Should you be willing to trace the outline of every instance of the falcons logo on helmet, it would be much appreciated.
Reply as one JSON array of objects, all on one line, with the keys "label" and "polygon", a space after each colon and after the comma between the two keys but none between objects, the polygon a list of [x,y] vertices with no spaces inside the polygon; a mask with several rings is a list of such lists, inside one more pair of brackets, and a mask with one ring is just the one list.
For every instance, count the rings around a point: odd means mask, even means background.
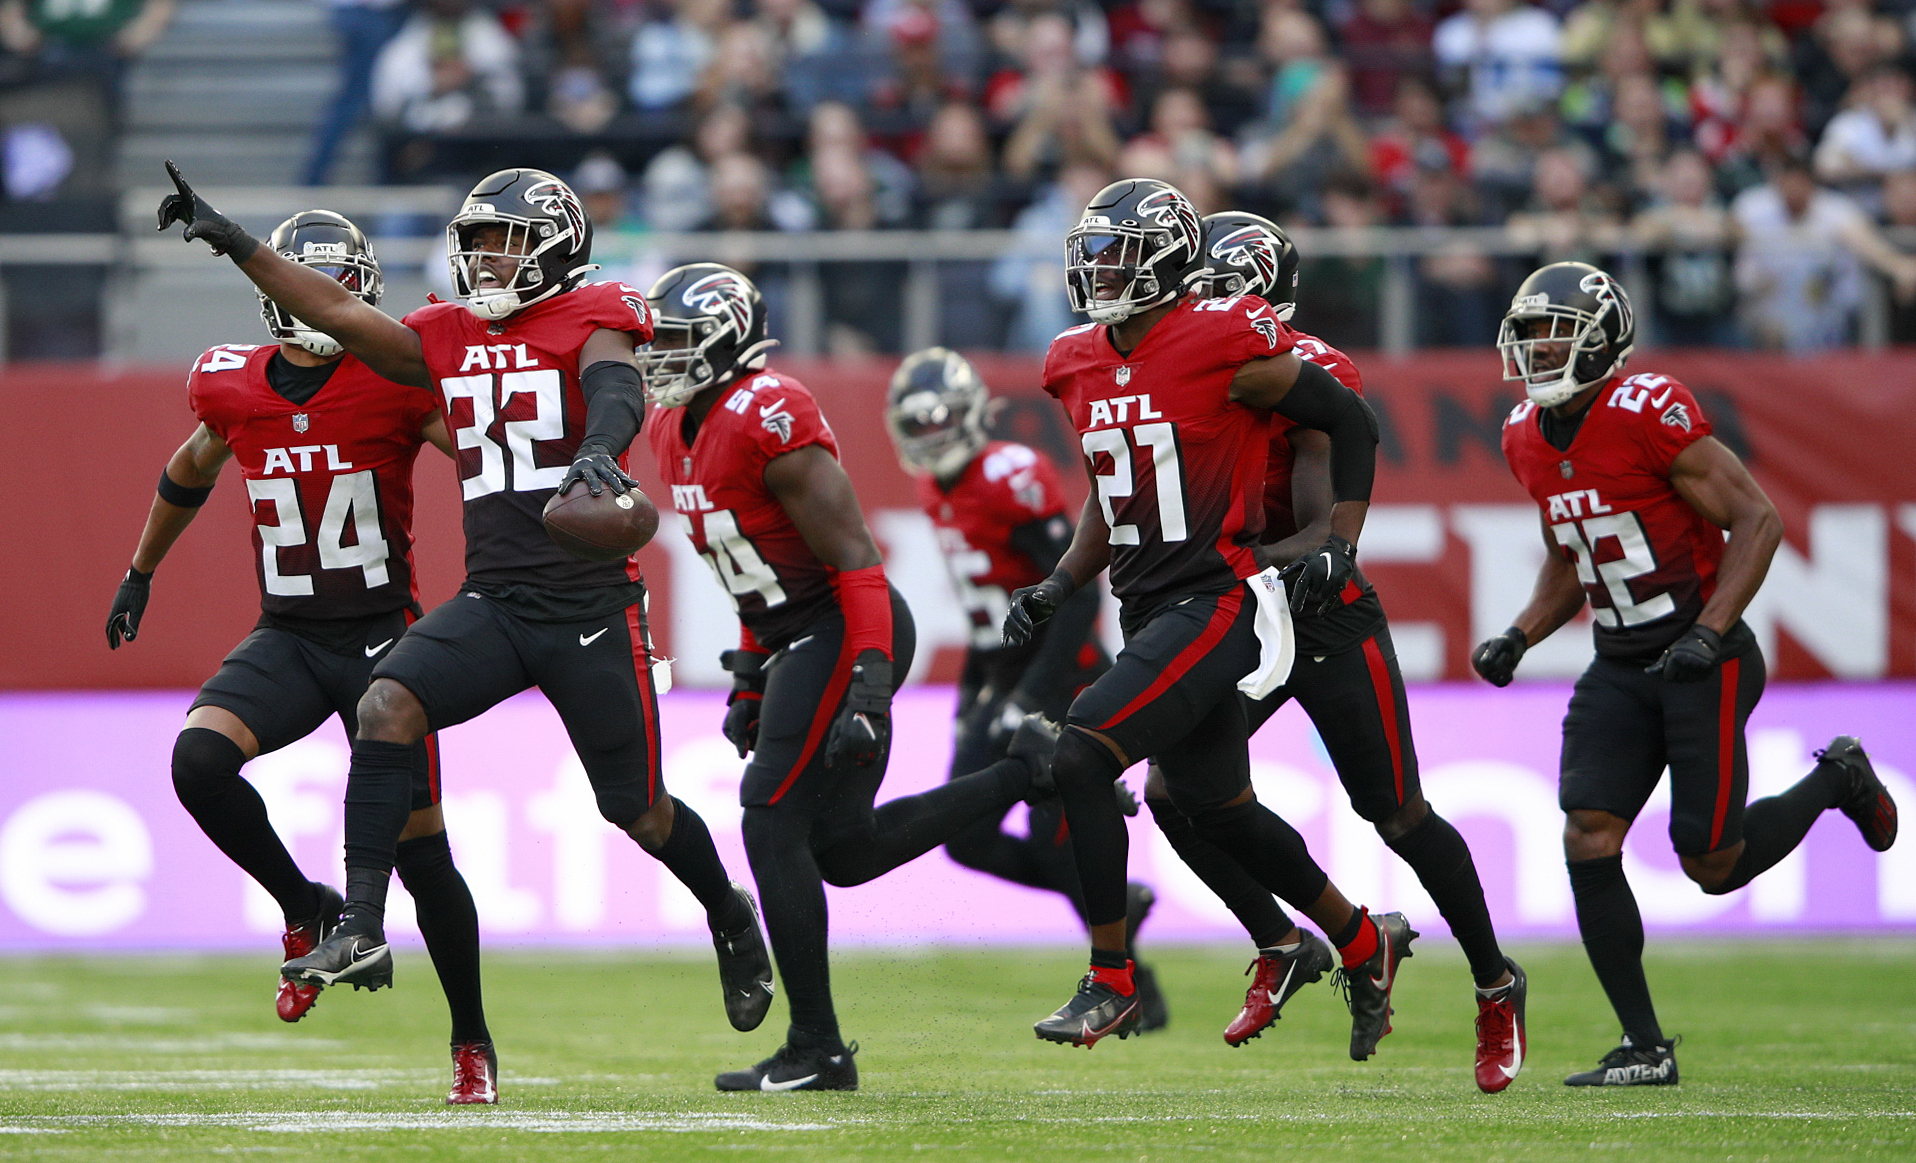
[{"label": "falcons logo on helmet", "polygon": [[1211,247],[1210,257],[1233,267],[1248,268],[1255,272],[1261,287],[1268,289],[1274,286],[1277,279],[1279,260],[1277,248],[1266,231],[1254,225],[1246,225],[1225,235]]},{"label": "falcons logo on helmet", "polygon": [[[1617,285],[1608,274],[1598,271],[1583,277],[1579,283],[1579,289],[1592,295],[1602,304],[1617,312],[1619,332],[1633,330],[1633,311],[1626,297],[1617,293]],[[1599,310],[1597,318],[1601,319],[1603,312]]]},{"label": "falcons logo on helmet", "polygon": [[546,213],[561,217],[568,225],[575,239],[583,237],[585,226],[585,212],[581,203],[569,186],[557,181],[540,182],[528,189],[524,195],[526,202]]},{"label": "falcons logo on helmet", "polygon": [[1152,193],[1140,200],[1137,207],[1140,215],[1174,232],[1179,241],[1196,240],[1201,234],[1200,221],[1191,203],[1175,189],[1164,189]]},{"label": "falcons logo on helmet", "polygon": [[736,336],[745,337],[750,326],[751,310],[746,290],[737,276],[727,272],[717,272],[700,279],[687,288],[681,295],[682,302],[688,307],[705,314],[719,316],[728,322]]}]

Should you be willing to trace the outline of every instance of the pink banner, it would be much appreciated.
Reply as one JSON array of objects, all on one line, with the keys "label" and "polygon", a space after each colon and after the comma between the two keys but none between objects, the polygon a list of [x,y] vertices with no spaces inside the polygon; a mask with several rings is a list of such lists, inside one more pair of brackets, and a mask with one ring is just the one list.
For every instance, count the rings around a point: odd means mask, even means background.
[{"label": "pink banner", "polygon": [[[0,695],[0,737],[8,741],[0,787],[0,949],[271,947],[280,923],[271,902],[213,848],[174,799],[167,768],[173,738],[190,698],[184,693]],[[457,859],[474,891],[489,943],[656,945],[705,941],[702,917],[688,893],[599,816],[557,718],[538,694],[525,694],[444,735],[446,811]],[[1410,700],[1427,796],[1471,841],[1499,926],[1509,933],[1570,937],[1575,923],[1560,848],[1554,772],[1565,686],[1528,686],[1501,692],[1461,685],[1413,687]],[[1840,814],[1826,815],[1800,850],[1749,888],[1724,897],[1706,897],[1683,877],[1667,844],[1667,796],[1660,793],[1640,820],[1625,861],[1651,928],[1749,932],[1916,927],[1916,843],[1874,855]],[[1078,924],[1062,900],[966,871],[937,851],[865,887],[830,891],[835,941],[871,943],[1077,941]],[[1254,773],[1261,798],[1299,827],[1334,878],[1354,900],[1406,911],[1420,930],[1443,929],[1427,896],[1348,806],[1306,718],[1288,707],[1253,741]],[[1810,752],[1839,732],[1859,732],[1901,803],[1916,803],[1916,685],[1777,685],[1749,724],[1753,798],[1779,791],[1810,769]],[[346,743],[334,723],[310,738],[248,766],[280,830],[309,874],[338,882]],[[718,732],[722,695],[678,691],[664,698],[666,786],[705,816],[733,873],[746,877],[735,791],[741,763]],[[1234,939],[1242,934],[1157,835],[1147,814],[1132,822],[1132,877],[1154,884],[1161,902],[1148,927],[1152,939]],[[943,779],[949,752],[951,689],[912,687],[897,702],[898,740],[883,797],[923,790]],[[395,889],[394,935],[417,934],[402,890]]]}]

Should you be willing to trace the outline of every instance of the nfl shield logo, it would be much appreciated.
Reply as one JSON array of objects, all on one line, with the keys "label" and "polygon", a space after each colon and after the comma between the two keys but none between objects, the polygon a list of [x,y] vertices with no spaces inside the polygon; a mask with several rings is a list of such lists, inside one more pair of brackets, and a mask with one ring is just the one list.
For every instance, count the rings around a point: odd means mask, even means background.
[{"label": "nfl shield logo", "polygon": [[1118,367],[1115,372],[1115,380],[1117,385],[1121,387],[1127,385],[1131,377],[1132,369],[1127,365]]},{"label": "nfl shield logo", "polygon": [[303,412],[294,414],[292,418],[292,424],[293,430],[297,433],[305,433],[309,427],[309,415]]}]

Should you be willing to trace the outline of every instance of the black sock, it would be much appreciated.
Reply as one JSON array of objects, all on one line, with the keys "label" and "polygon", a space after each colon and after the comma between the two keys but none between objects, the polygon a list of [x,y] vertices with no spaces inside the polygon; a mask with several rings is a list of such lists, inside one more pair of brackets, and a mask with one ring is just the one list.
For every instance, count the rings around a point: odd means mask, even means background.
[{"label": "black sock", "polygon": [[1623,871],[1621,855],[1567,862],[1581,937],[1594,970],[1626,1034],[1639,1048],[1660,1043],[1663,1039],[1642,966],[1644,932],[1639,909]]},{"label": "black sock", "polygon": [[707,826],[697,812],[673,796],[674,821],[666,841],[653,856],[690,890],[707,913],[709,927],[715,932],[737,933],[749,920],[749,910],[731,889],[731,879],[718,855]]},{"label": "black sock", "polygon": [[396,848],[396,867],[400,880],[415,901],[418,924],[450,1008],[452,1042],[491,1041],[482,1003],[478,918],[470,890],[453,861],[447,835],[443,832],[399,842]]},{"label": "black sock", "polygon": [[1122,767],[1107,748],[1073,729],[1067,729],[1057,745],[1052,768],[1072,838],[1072,848],[1084,901],[1086,924],[1094,926],[1126,920],[1128,837],[1124,817],[1115,800],[1112,785],[1122,773]]},{"label": "black sock", "polygon": [[186,728],[178,735],[172,755],[172,775],[177,797],[211,841],[276,900],[289,926],[310,921],[319,908],[318,895],[273,829],[264,802],[255,788],[238,774],[246,761],[241,748],[221,733],[203,728]]},{"label": "black sock", "polygon": [[786,805],[778,807],[746,806],[743,815],[743,832],[746,849],[759,892],[768,937],[791,1014],[788,1041],[797,1046],[834,1048],[840,1037],[830,990],[827,905],[821,875],[809,842],[814,817]]},{"label": "black sock", "polygon": [[1126,951],[1108,951],[1095,948],[1090,949],[1089,963],[1092,967],[1119,970],[1125,969],[1131,960]]},{"label": "black sock", "polygon": [[1302,836],[1290,825],[1254,799],[1234,806],[1209,808],[1191,817],[1199,835],[1227,854],[1268,891],[1307,914],[1329,883],[1328,877],[1314,861]]},{"label": "black sock", "polygon": [[1450,823],[1431,810],[1413,830],[1386,844],[1413,869],[1467,956],[1476,986],[1485,988],[1502,976],[1507,968],[1500,949],[1472,855],[1464,839]]},{"label": "black sock", "polygon": [[[848,812],[845,819],[835,820],[830,844],[816,854],[826,882],[839,887],[863,884],[947,842],[967,828],[999,818],[1024,794],[1029,782],[1025,760],[1005,759],[977,773],[957,778],[923,793],[898,798],[866,811],[858,821]],[[874,797],[881,773],[849,777],[869,781]],[[857,792],[841,797],[844,801],[856,802]]]},{"label": "black sock", "polygon": [[344,804],[345,862],[347,871],[346,912],[383,916],[390,875],[396,859],[395,847],[411,812],[411,784],[417,745],[361,739],[354,740]]},{"label": "black sock", "polygon": [[1230,856],[1199,834],[1193,822],[1168,799],[1146,798],[1146,805],[1177,855],[1234,914],[1259,948],[1275,946],[1295,925],[1268,890]]},{"label": "black sock", "polygon": [[1820,816],[1839,802],[1841,794],[1826,768],[1834,765],[1820,766],[1783,793],[1752,802],[1746,809],[1743,827],[1744,848],[1727,879],[1716,887],[1703,889],[1707,894],[1721,895],[1745,886],[1757,876],[1779,862],[1797,847]]}]

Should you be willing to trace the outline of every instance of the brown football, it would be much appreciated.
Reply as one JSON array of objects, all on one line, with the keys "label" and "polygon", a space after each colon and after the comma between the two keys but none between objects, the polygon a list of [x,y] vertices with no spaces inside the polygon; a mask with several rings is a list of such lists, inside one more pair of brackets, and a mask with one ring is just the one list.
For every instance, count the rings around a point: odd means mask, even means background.
[{"label": "brown football", "polygon": [[655,505],[636,487],[621,495],[608,488],[595,498],[584,484],[576,484],[569,492],[552,496],[542,510],[545,529],[554,542],[576,556],[593,561],[619,561],[648,543],[657,531],[659,516]]}]

